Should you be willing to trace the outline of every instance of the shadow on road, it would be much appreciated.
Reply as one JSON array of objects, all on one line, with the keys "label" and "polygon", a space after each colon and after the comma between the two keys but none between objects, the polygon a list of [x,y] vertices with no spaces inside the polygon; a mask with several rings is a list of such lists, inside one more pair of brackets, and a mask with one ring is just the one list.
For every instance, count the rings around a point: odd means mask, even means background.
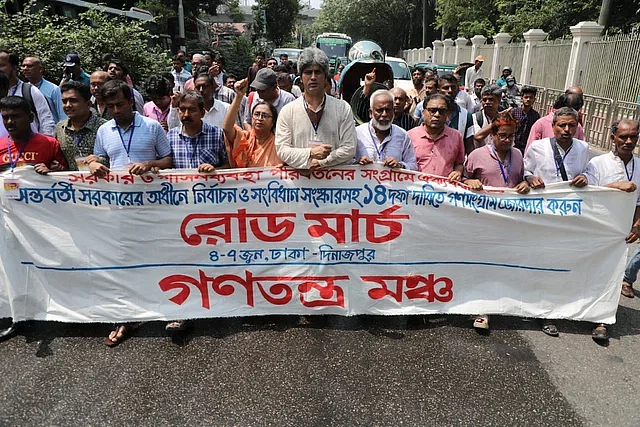
[{"label": "shadow on road", "polygon": [[[379,316],[365,315],[348,317],[340,316],[265,316],[193,320],[187,332],[169,337],[165,331],[166,322],[158,321],[145,323],[130,335],[141,338],[164,338],[178,346],[187,346],[194,339],[201,337],[210,337],[221,340],[232,335],[254,331],[264,331],[285,332],[292,329],[305,328],[350,331],[365,331],[369,334],[395,340],[402,340],[408,331],[449,327],[464,329],[472,329],[472,321],[470,316],[464,315],[439,315],[389,316]],[[56,338],[65,337],[88,338],[105,338],[114,326],[110,324],[78,324],[38,321],[22,322],[16,336],[23,336],[27,343],[38,343],[36,357],[46,357],[52,355],[51,344]],[[624,306],[619,306],[616,325],[610,327],[610,335],[612,339],[640,334],[640,311]],[[491,333],[506,331],[540,330],[542,324],[540,319],[530,319],[507,316],[491,315]],[[564,320],[554,320],[560,334],[569,334],[590,336],[593,323]],[[10,322],[4,318],[0,323],[0,328],[7,326]]]}]

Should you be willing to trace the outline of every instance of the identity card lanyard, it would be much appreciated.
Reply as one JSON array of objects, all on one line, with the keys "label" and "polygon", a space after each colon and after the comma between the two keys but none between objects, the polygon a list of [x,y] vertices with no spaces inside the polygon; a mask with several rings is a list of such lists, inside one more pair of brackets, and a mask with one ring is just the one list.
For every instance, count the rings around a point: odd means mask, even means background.
[{"label": "identity card lanyard", "polygon": [[7,154],[9,157],[9,164],[11,167],[11,178],[13,178],[13,171],[16,167],[20,158],[24,152],[24,149],[27,148],[27,143],[28,145],[30,140],[31,142],[31,137],[29,137],[29,139],[23,144],[21,149],[18,152],[18,156],[14,161],[12,156],[11,155],[11,139],[7,137]]},{"label": "identity card lanyard", "polygon": [[[558,163],[557,157],[556,159],[554,155],[554,159],[556,166],[556,173],[558,177],[560,174],[560,170],[563,165],[566,158],[573,146],[573,143],[565,152],[564,157],[563,155],[560,163]],[[557,143],[555,139],[555,138],[552,139],[552,143],[554,150],[554,152],[557,152]]]},{"label": "identity card lanyard", "polygon": [[508,182],[508,178],[510,174],[511,166],[511,155],[509,152],[509,161],[507,165],[507,169],[506,174],[504,169],[503,164],[500,160],[494,147],[492,145],[491,148],[493,152],[493,153],[496,157],[496,161],[498,162],[503,179],[505,183],[506,186]]},{"label": "identity card lanyard", "polygon": [[319,126],[323,113],[326,100],[326,94],[322,101],[321,107],[318,113],[315,113],[317,117],[317,123],[314,123],[312,119],[311,118],[311,111],[306,101],[303,96],[303,101],[304,107],[314,130],[314,135],[317,139],[317,133]]},{"label": "identity card lanyard", "polygon": [[128,145],[125,145],[124,138],[121,132],[120,126],[116,124],[118,131],[123,147],[126,151],[128,160],[131,162],[130,155],[129,155],[133,136],[135,128],[135,118],[134,116],[134,121],[131,125],[131,131],[128,143]]},{"label": "identity card lanyard", "polygon": [[378,155],[378,161],[383,161],[383,159],[384,149],[386,148],[386,144],[383,148],[382,144],[378,145],[377,140],[377,136],[371,131],[372,125],[369,126],[369,131],[375,148]]},{"label": "identity card lanyard", "polygon": [[630,175],[627,168],[627,165],[623,165],[625,166],[625,172],[627,176],[628,180],[628,181],[632,181],[635,169],[635,164],[634,166],[635,159],[634,161],[634,156],[632,156],[632,170]]}]

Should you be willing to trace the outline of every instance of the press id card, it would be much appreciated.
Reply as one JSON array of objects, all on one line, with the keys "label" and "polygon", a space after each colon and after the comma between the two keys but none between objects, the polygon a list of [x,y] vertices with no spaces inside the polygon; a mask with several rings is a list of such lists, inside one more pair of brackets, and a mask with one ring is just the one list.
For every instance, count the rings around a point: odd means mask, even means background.
[{"label": "press id card", "polygon": [[7,199],[20,199],[20,184],[18,179],[10,178],[4,178],[4,188],[5,194]]}]

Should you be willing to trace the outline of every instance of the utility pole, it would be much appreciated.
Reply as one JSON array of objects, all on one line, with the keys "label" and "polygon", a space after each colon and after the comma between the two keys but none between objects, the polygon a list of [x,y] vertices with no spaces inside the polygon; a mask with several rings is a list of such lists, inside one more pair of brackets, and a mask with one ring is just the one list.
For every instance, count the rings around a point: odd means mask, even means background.
[{"label": "utility pole", "polygon": [[428,0],[422,0],[423,13],[422,16],[422,27],[423,25],[422,34],[422,46],[423,48],[427,46],[428,28],[428,4],[429,4]]},{"label": "utility pole", "polygon": [[605,30],[608,26],[608,23],[609,19],[612,0],[602,0],[601,10],[599,15],[598,24],[605,28]]},{"label": "utility pole", "polygon": [[186,50],[185,30],[184,19],[184,9],[182,0],[178,0],[178,14],[179,36],[179,41],[180,49]]}]

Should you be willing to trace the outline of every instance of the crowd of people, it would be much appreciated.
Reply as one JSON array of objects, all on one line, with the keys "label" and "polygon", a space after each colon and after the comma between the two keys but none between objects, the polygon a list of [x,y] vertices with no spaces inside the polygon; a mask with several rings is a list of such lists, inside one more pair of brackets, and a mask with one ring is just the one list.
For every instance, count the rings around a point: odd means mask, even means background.
[{"label": "crowd of people", "polygon": [[[207,54],[193,54],[189,60],[182,51],[173,58],[171,71],[148,79],[144,87],[148,102],[133,86],[127,65],[115,57],[106,57],[102,69],[86,73],[77,54],[66,55],[64,75],[58,85],[43,78],[43,62],[35,57],[20,58],[10,51],[0,49],[0,171],[11,172],[18,166],[33,165],[36,172],[85,170],[98,176],[120,169],[136,175],[172,168],[191,168],[207,174],[225,168],[276,167],[284,165],[304,171],[353,164],[373,164],[423,172],[466,184],[471,191],[481,191],[485,187],[509,187],[522,194],[563,180],[578,188],[593,184],[635,193],[640,182],[640,160],[633,154],[638,138],[638,123],[628,119],[617,122],[611,127],[612,152],[591,159],[581,124],[583,95],[579,87],[570,87],[542,117],[533,107],[537,94],[536,87],[517,88],[522,105],[505,104],[504,99],[509,97],[511,69],[506,69],[501,80],[492,85],[483,78],[481,56],[466,74],[466,89],[456,74],[439,75],[434,68],[412,70],[413,89],[379,87],[375,68],[366,75],[358,104],[365,106],[369,120],[357,126],[351,106],[339,97],[327,57],[320,49],[308,48],[301,52],[295,68],[284,54],[278,60],[260,55],[242,78],[225,72],[223,58]],[[634,298],[633,284],[640,268],[640,252],[636,252],[626,271],[621,291],[625,297]],[[137,324],[121,324],[107,337],[107,345],[118,345]],[[630,243],[640,238],[640,206],[626,241]],[[597,324],[592,332],[595,340],[608,340],[607,326]],[[473,326],[479,330],[489,329],[489,315],[477,315]],[[185,319],[168,323],[167,331],[182,331],[187,325]],[[558,331],[551,321],[543,321],[542,331],[557,337]]]}]

